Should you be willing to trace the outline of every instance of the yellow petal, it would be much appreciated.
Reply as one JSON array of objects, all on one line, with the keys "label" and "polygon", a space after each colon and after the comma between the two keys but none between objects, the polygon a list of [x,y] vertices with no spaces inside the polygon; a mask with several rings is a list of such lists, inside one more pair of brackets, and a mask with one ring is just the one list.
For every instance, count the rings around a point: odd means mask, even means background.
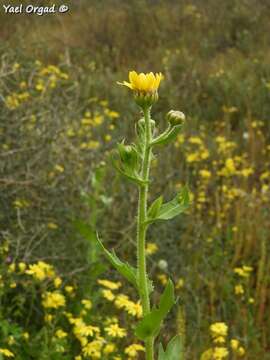
[{"label": "yellow petal", "polygon": [[133,88],[137,88],[138,86],[138,75],[136,71],[130,71],[129,74],[129,80],[133,87]]},{"label": "yellow petal", "polygon": [[137,90],[147,91],[148,81],[146,75],[144,73],[140,73],[139,76],[139,89]]},{"label": "yellow petal", "polygon": [[117,82],[118,86],[119,85],[125,86],[133,90],[134,89],[132,84],[129,83],[125,81],[123,82]]},{"label": "yellow petal", "polygon": [[149,91],[153,91],[156,90],[155,85],[156,80],[155,76],[152,72],[147,75],[148,79],[148,89]]}]

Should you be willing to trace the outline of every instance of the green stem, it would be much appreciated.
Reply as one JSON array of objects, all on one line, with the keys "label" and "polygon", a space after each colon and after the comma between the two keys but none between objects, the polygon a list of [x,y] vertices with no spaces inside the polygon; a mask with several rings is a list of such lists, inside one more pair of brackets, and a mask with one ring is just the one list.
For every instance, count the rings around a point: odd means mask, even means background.
[{"label": "green stem", "polygon": [[[139,285],[140,298],[142,303],[143,313],[144,316],[150,312],[150,303],[147,276],[146,262],[145,243],[147,227],[145,224],[147,213],[147,205],[148,189],[149,173],[151,161],[151,148],[150,143],[152,139],[152,134],[150,120],[150,107],[144,109],[145,127],[145,135],[143,147],[143,153],[142,170],[141,175],[142,179],[146,181],[145,185],[140,186],[139,191],[138,213],[137,232],[137,254]],[[146,360],[154,360],[154,339],[151,337],[146,340],[145,344],[146,356]]]}]

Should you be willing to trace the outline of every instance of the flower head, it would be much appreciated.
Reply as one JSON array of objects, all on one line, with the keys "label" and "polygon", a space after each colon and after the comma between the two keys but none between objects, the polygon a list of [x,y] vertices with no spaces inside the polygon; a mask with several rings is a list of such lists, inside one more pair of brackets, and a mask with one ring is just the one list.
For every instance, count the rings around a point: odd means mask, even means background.
[{"label": "flower head", "polygon": [[130,82],[125,81],[121,83],[122,82],[118,82],[118,84],[126,86],[132,90],[137,92],[152,93],[156,92],[158,90],[160,83],[163,78],[162,73],[156,73],[155,76],[153,72],[147,73],[148,74],[142,73],[139,74],[135,71],[130,71],[129,74],[129,80]]},{"label": "flower head", "polygon": [[158,99],[158,93],[157,91],[159,87],[160,83],[164,76],[160,73],[155,74],[152,72],[146,74],[144,73],[139,73],[139,74],[135,71],[129,71],[129,82],[126,81],[122,82],[118,82],[118,84],[126,86],[135,92],[135,100],[138,105],[143,108],[147,106],[150,106],[155,103]]}]

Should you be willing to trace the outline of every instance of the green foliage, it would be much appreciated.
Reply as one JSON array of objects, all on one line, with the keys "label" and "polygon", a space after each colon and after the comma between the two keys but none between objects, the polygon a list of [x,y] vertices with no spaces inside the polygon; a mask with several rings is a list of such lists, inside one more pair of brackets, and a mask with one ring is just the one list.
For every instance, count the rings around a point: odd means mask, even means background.
[{"label": "green foliage", "polygon": [[179,215],[189,208],[189,195],[187,187],[183,187],[181,191],[177,194],[175,198],[168,202],[162,205],[162,197],[157,198],[150,207],[148,213],[148,218],[146,223],[149,224],[158,220],[169,220]]},{"label": "green foliage", "polygon": [[110,262],[120,274],[126,278],[133,286],[137,288],[138,284],[137,283],[137,270],[127,263],[122,262],[117,256],[113,250],[113,252],[109,252],[104,246],[100,240],[97,234],[96,235],[96,240],[98,243],[101,249],[104,253],[107,258]]},{"label": "green foliage", "polygon": [[176,335],[175,337],[171,339],[167,346],[166,351],[164,351],[162,344],[159,345],[159,349],[158,360],[183,360],[185,359],[180,335]]},{"label": "green foliage", "polygon": [[163,293],[160,299],[159,306],[151,310],[149,314],[145,315],[136,327],[135,332],[138,337],[143,340],[147,339],[149,337],[156,337],[159,332],[164,319],[168,313],[175,302],[174,292],[174,288],[173,284],[171,280],[169,280]]},{"label": "green foliage", "polygon": [[170,126],[161,134],[156,138],[151,141],[151,145],[166,145],[172,142],[176,139],[180,132],[182,128],[183,127],[179,125],[177,126]]}]

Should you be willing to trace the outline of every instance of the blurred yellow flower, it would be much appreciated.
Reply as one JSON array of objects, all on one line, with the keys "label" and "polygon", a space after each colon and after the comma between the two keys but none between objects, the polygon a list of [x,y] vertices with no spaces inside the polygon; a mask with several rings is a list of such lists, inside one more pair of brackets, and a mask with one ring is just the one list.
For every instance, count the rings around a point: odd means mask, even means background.
[{"label": "blurred yellow flower", "polygon": [[108,343],[104,348],[103,352],[105,353],[103,354],[108,354],[112,353],[116,351],[116,345],[112,343]]},{"label": "blurred yellow flower", "polygon": [[9,350],[4,348],[0,348],[0,354],[3,354],[4,356],[9,358],[14,357],[14,354]]},{"label": "blurred yellow flower", "polygon": [[239,284],[234,287],[234,291],[236,295],[240,295],[244,294],[244,289],[242,285],[240,284]]},{"label": "blurred yellow flower", "polygon": [[64,331],[62,329],[58,329],[55,333],[56,337],[60,339],[67,337],[68,334]]},{"label": "blurred yellow flower", "polygon": [[30,265],[29,264],[29,269],[25,271],[26,274],[31,275],[36,279],[40,281],[42,281],[47,278],[50,278],[56,275],[52,266],[42,261],[38,261],[38,263]]},{"label": "blurred yellow flower", "polygon": [[43,298],[42,305],[46,308],[52,308],[57,309],[57,308],[65,306],[65,296],[60,293],[56,291],[52,292],[47,292],[42,296]]},{"label": "blurred yellow flower", "polygon": [[102,285],[102,286],[106,287],[111,290],[116,290],[120,288],[121,286],[121,282],[114,282],[109,280],[103,279],[98,279],[98,284]]},{"label": "blurred yellow flower", "polygon": [[139,351],[145,351],[145,348],[140,344],[135,344],[137,343],[133,344],[125,348],[125,354],[126,354],[132,358],[138,357],[137,356]]},{"label": "blurred yellow flower", "polygon": [[60,277],[56,277],[54,280],[54,284],[55,288],[59,288],[60,287],[62,283],[62,279]]},{"label": "blurred yellow flower", "polygon": [[226,337],[228,332],[228,326],[223,322],[215,322],[217,323],[213,323],[210,327],[210,331],[213,338],[220,337],[218,336]]},{"label": "blurred yellow flower", "polygon": [[112,324],[107,327],[105,327],[105,330],[108,335],[112,337],[116,337],[121,338],[125,337],[127,334],[126,330],[123,328],[119,327],[119,325],[117,324]]},{"label": "blurred yellow flower", "polygon": [[81,302],[86,309],[89,310],[92,308],[92,304],[91,300],[87,299],[83,299]]},{"label": "blurred yellow flower", "polygon": [[150,243],[147,243],[146,247],[146,251],[147,255],[151,255],[157,252],[158,250],[158,246],[154,243],[148,242]]},{"label": "blurred yellow flower", "polygon": [[99,340],[95,340],[91,342],[90,342],[83,348],[83,352],[84,356],[88,356],[95,359],[96,358],[101,358],[101,356],[102,342]]}]

